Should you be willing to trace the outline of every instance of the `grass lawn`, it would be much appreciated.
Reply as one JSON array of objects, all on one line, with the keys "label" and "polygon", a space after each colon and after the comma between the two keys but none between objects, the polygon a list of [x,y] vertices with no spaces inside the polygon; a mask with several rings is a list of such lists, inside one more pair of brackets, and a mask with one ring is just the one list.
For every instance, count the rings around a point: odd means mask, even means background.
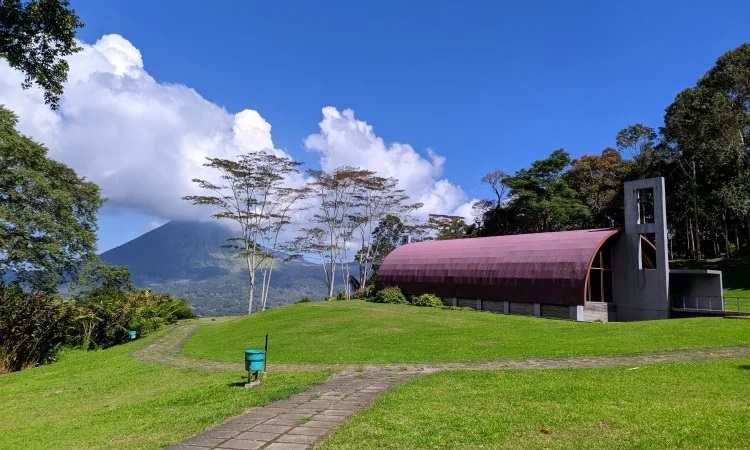
[{"label": "grass lawn", "polygon": [[750,343],[750,325],[748,321],[717,318],[702,318],[620,323],[585,323],[496,314],[484,312],[442,310],[404,305],[388,305],[368,303],[362,301],[314,302],[273,309],[202,328],[187,344],[184,353],[200,358],[233,361],[242,359],[242,348],[261,345],[264,334],[269,331],[269,363],[408,362],[482,360],[501,358],[564,355],[618,354],[659,350],[711,347]]},{"label": "grass lawn", "polygon": [[141,341],[96,352],[68,351],[54,364],[0,376],[0,449],[93,448],[142,449],[160,448],[186,438],[249,408],[287,397],[325,379],[328,372],[282,373],[269,374],[267,382],[260,387],[248,390],[236,385],[243,381],[243,372],[209,372],[148,365],[131,358],[128,353],[135,346],[156,336],[152,335]]},{"label": "grass lawn", "polygon": [[377,399],[373,407],[355,416],[322,445],[320,449],[484,448],[750,448],[750,358],[715,362],[683,363],[643,366],[633,370],[625,368],[525,371],[478,371],[442,372],[410,380]]}]

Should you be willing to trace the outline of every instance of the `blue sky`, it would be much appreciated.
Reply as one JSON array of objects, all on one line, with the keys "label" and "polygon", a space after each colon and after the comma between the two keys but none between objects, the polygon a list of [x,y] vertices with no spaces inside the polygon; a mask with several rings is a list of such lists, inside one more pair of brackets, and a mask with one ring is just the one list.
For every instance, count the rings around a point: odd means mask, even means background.
[{"label": "blue sky", "polygon": [[[300,2],[198,1],[72,1],[86,25],[78,37],[89,44],[108,34],[120,34],[141,52],[145,70],[159,82],[185,85],[232,114],[250,107],[272,125],[274,146],[315,167],[319,155],[305,147],[305,137],[318,132],[322,107],[352,108],[358,118],[373,126],[376,134],[387,142],[407,143],[424,156],[428,147],[446,158],[441,176],[461,187],[469,199],[490,196],[478,179],[493,167],[514,171],[562,146],[575,156],[613,146],[616,131],[636,121],[659,127],[664,109],[681,89],[693,85],[721,54],[749,40],[750,1],[637,1],[625,2],[567,1],[480,2],[346,1]],[[100,249],[108,249],[140,234],[156,216],[136,209],[104,210],[100,222]]]}]

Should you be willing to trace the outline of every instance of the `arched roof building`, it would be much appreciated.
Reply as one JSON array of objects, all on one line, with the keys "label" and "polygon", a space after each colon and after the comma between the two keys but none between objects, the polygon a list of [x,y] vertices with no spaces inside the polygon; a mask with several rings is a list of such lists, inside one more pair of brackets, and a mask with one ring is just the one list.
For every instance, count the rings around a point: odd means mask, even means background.
[{"label": "arched roof building", "polygon": [[668,240],[663,177],[626,182],[624,186],[624,225],[622,229],[610,228],[424,242],[404,245],[391,252],[382,263],[377,273],[377,287],[399,286],[405,294],[412,296],[428,293],[439,295],[445,304],[499,312],[592,321],[661,319],[670,317],[674,311],[682,312],[723,311],[721,272],[711,271],[670,271],[667,249]]},{"label": "arched roof building", "polygon": [[[605,243],[620,232],[615,228],[609,228],[464,239],[422,242],[404,245],[390,253],[379,268],[377,281],[380,286],[399,286],[406,294],[432,293],[445,298],[463,298],[558,305],[583,305],[588,293],[589,273],[593,266],[602,267],[602,259],[611,258],[611,253]],[[608,269],[612,266],[604,262]]]}]

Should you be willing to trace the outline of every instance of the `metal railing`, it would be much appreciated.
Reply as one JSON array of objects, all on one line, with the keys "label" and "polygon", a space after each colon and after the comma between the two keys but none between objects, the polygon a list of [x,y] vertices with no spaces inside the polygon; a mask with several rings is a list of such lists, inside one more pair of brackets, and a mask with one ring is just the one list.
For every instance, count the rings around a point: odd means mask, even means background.
[{"label": "metal railing", "polygon": [[750,314],[750,298],[746,297],[706,296],[677,296],[672,298],[671,304],[673,310],[689,312],[708,313],[727,313]]}]

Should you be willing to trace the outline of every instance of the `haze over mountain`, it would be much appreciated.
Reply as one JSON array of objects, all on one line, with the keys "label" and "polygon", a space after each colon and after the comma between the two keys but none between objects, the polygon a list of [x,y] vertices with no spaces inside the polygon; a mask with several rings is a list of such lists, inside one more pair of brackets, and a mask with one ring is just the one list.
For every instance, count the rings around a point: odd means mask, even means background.
[{"label": "haze over mountain", "polygon": [[[211,315],[243,314],[247,311],[248,274],[243,260],[231,255],[230,250],[222,248],[233,235],[230,230],[214,222],[199,222],[171,221],[124,244],[101,254],[101,259],[107,262],[128,267],[137,286],[151,289],[155,292],[167,292],[187,298],[195,308],[197,315]],[[300,259],[278,262],[273,272],[267,307],[271,307],[291,303],[305,296],[315,299],[323,298],[326,293],[324,276],[320,265]],[[259,280],[255,292],[260,290]]]}]

